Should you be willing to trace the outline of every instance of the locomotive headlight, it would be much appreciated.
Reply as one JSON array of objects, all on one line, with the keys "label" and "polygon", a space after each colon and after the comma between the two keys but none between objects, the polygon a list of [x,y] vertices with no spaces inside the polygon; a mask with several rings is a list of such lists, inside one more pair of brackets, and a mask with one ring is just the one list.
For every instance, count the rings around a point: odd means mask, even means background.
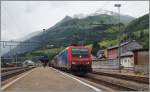
[{"label": "locomotive headlight", "polygon": [[74,60],[73,62],[72,60],[72,64],[75,64]]},{"label": "locomotive headlight", "polygon": [[88,61],[85,63],[90,64],[90,62]]}]

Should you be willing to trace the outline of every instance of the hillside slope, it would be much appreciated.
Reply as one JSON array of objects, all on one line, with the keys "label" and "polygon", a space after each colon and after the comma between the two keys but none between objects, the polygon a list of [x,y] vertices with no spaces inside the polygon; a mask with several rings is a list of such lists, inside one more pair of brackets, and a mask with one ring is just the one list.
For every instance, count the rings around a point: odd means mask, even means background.
[{"label": "hillside slope", "polygon": [[149,14],[147,14],[143,16],[138,18],[139,19],[136,19],[129,23],[127,27],[125,28],[125,32],[126,34],[123,39],[124,40],[128,40],[133,39],[137,41],[144,46],[145,49],[148,49],[149,47]]},{"label": "hillside slope", "polygon": [[[106,40],[115,39],[119,32],[118,33],[117,27],[117,23],[118,23],[116,15],[99,14],[97,15],[89,16],[82,18],[72,18],[68,16],[67,16],[55,25],[44,32],[40,34],[30,38],[30,39],[24,41],[37,42],[37,41],[42,43],[37,44],[34,43],[32,44],[36,46],[27,47],[23,47],[21,48],[17,47],[16,46],[15,51],[20,51],[16,53],[23,53],[28,52],[45,47],[48,45],[53,45],[56,47],[64,47],[70,45],[68,44],[76,43],[80,43],[89,44],[93,42],[94,41],[102,41]],[[134,19],[134,18],[129,16],[121,15],[121,21],[123,25],[128,23]],[[107,24],[105,25],[96,25],[98,24]],[[108,24],[115,24],[113,25],[106,25]]]}]

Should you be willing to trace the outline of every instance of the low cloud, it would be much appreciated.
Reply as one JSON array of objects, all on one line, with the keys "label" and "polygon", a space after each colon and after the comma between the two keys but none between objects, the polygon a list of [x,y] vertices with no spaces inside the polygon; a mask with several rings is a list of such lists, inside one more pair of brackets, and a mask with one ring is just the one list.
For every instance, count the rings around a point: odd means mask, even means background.
[{"label": "low cloud", "polygon": [[[115,3],[119,3],[116,1],[43,1],[45,2],[39,1],[20,1],[22,2],[16,1],[2,1],[1,6],[1,18],[2,36],[2,40],[6,40],[17,39],[22,37],[28,34],[42,29],[51,27],[52,26],[58,22],[67,15],[69,16],[73,16],[76,14],[88,14],[93,13],[97,10],[101,8],[103,9],[117,12],[117,10],[114,6]],[[122,4],[121,11],[121,13],[135,17],[138,17],[143,15],[149,12],[149,2],[147,1],[139,2],[141,1],[134,2],[136,1],[120,1],[118,2]]]}]

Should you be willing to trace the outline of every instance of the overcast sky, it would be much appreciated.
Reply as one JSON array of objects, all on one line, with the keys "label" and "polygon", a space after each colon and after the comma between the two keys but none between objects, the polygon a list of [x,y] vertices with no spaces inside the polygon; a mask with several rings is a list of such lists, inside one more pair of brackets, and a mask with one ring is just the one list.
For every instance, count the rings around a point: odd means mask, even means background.
[{"label": "overcast sky", "polygon": [[1,4],[1,34],[2,40],[12,40],[24,37],[30,33],[41,30],[47,28],[51,27],[67,15],[69,16],[73,16],[77,14],[89,14],[93,13],[98,10],[101,9],[118,12],[117,11],[117,7],[116,9],[113,4],[118,3],[122,4],[121,11],[121,13],[127,15],[135,17],[139,17],[149,12],[149,2],[147,1],[101,1],[2,1]]}]

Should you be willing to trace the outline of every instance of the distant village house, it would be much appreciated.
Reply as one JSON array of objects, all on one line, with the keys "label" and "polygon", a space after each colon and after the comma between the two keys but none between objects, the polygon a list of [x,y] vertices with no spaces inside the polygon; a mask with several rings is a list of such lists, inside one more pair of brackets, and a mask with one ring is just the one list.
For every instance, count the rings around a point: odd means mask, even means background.
[{"label": "distant village house", "polygon": [[[133,40],[133,41],[121,43],[120,48],[120,52],[121,64],[123,67],[132,68],[134,65],[133,53],[132,50],[141,49],[143,48],[142,45],[141,45],[137,42]],[[107,49],[108,61],[116,61],[117,63],[118,59],[118,47],[120,46],[116,45],[111,47],[110,47]]]}]

